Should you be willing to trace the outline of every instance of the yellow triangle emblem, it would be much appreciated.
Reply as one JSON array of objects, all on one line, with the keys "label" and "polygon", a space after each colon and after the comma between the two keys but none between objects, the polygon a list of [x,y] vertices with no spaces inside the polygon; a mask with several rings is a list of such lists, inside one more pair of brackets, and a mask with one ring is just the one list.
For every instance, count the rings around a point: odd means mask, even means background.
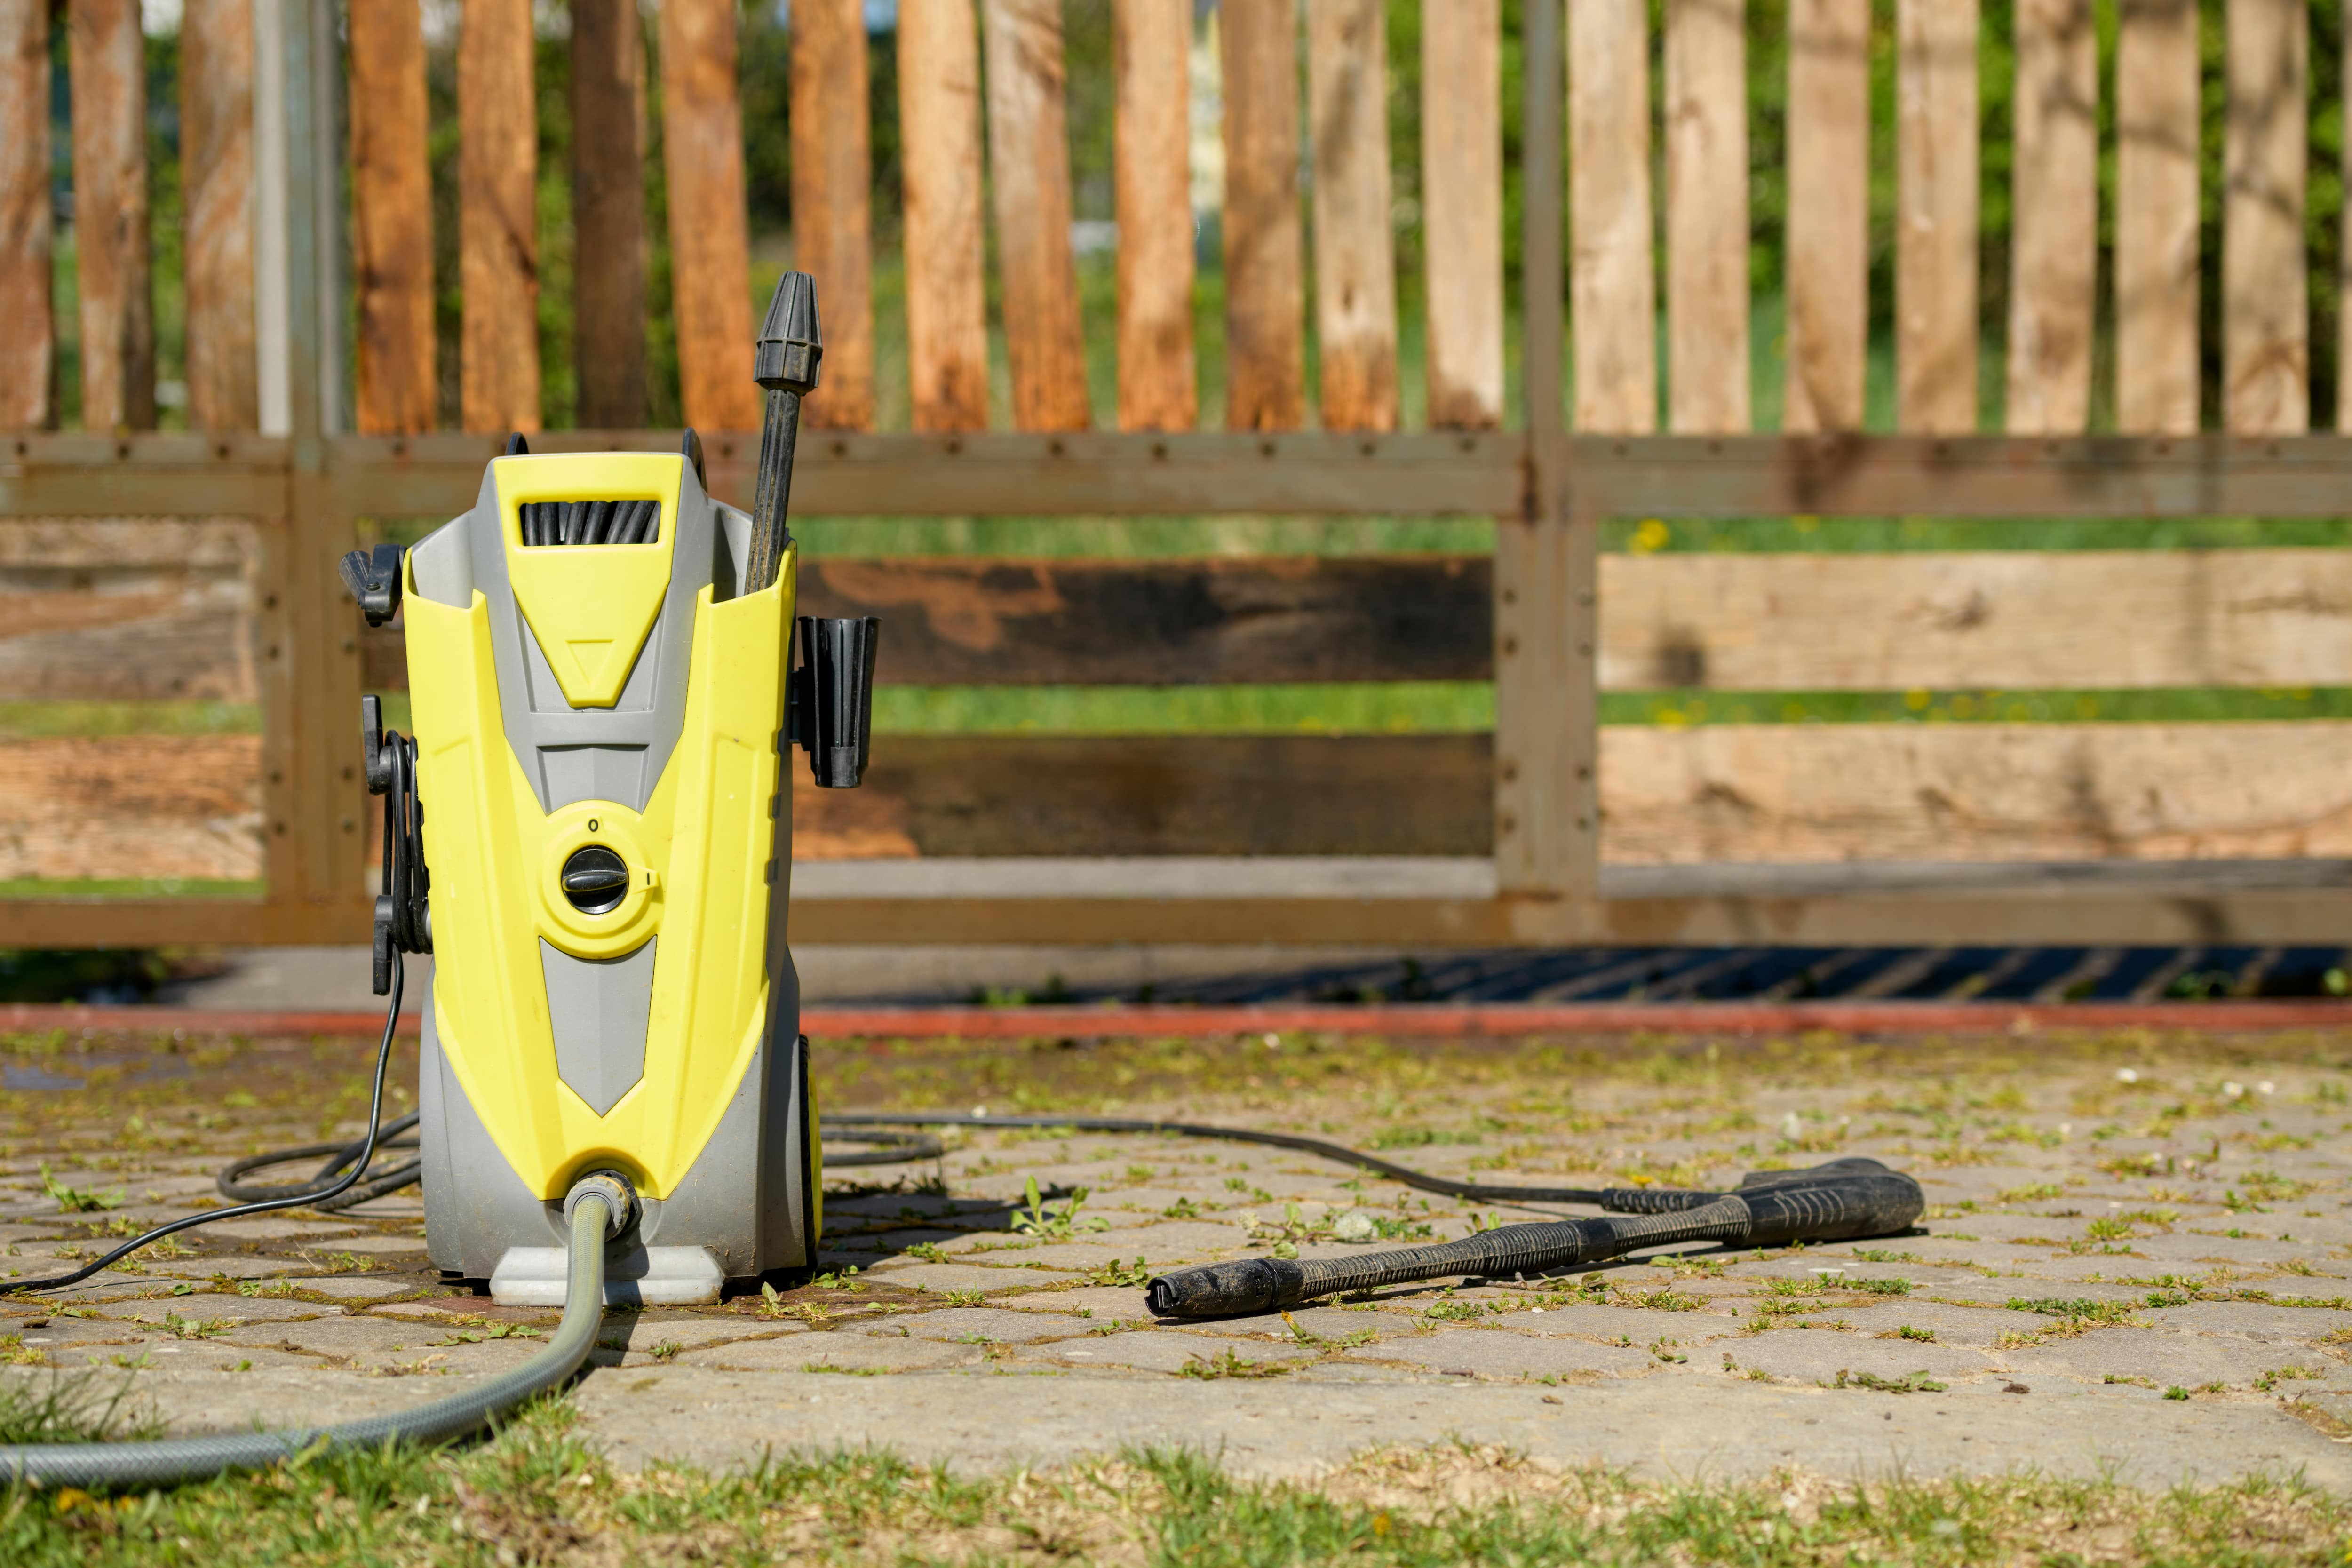
[{"label": "yellow triangle emblem", "polygon": [[610,638],[568,639],[565,644],[583,687],[593,687],[610,656],[614,641]]}]

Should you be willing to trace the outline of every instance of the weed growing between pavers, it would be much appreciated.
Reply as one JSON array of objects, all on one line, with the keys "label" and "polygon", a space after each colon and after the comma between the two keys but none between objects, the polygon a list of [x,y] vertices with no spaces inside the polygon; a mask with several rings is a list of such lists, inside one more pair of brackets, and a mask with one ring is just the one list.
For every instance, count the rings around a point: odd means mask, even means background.
[{"label": "weed growing between pavers", "polygon": [[1343,1561],[1380,1568],[1461,1563],[1971,1563],[2000,1561],[2315,1564],[2341,1559],[2352,1504],[2313,1489],[2271,1479],[2149,1494],[2114,1483],[2021,1479],[1855,1486],[1799,1471],[1740,1484],[1636,1482],[1619,1473],[1531,1463],[1500,1448],[1457,1447],[1370,1453],[1306,1483],[1240,1481],[1201,1453],[1139,1451],[1041,1470],[967,1479],[878,1451],[776,1455],[745,1469],[716,1474],[664,1466],[616,1472],[577,1434],[565,1406],[543,1403],[524,1411],[496,1439],[467,1449],[325,1456],[280,1471],[118,1500],[72,1492],[0,1492],[0,1559],[21,1568],[234,1562],[247,1567],[372,1568],[387,1563],[1108,1563],[1180,1568],[1255,1568]]}]

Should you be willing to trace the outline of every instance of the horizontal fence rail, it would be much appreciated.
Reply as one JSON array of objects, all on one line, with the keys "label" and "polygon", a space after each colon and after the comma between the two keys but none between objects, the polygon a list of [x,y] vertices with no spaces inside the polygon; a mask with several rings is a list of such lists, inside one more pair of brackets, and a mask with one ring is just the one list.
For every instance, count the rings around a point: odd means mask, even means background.
[{"label": "horizontal fence rail", "polygon": [[[2336,519],[2352,493],[2352,298],[2333,252],[2312,249],[2310,12],[2295,0],[2125,5],[2105,46],[2084,0],[2021,0],[1993,51],[1976,0],[1792,0],[1775,38],[1739,4],[1532,4],[1508,51],[1499,0],[1444,0],[1405,28],[1382,0],[1117,0],[1108,8],[1108,226],[1074,174],[1083,17],[1049,0],[904,0],[894,32],[869,35],[858,0],[794,0],[785,82],[748,77],[750,17],[722,0],[573,0],[567,40],[539,38],[525,0],[467,0],[450,35],[407,0],[189,0],[177,54],[181,243],[157,247],[139,13],[98,5],[64,43],[73,111],[52,149],[50,7],[0,4],[0,703],[91,705],[93,728],[0,739],[0,943],[362,940],[369,815],[351,752],[352,699],[405,688],[396,633],[363,633],[331,570],[361,532],[462,511],[511,430],[541,450],[662,449],[654,320],[675,336],[677,411],[702,432],[714,492],[745,500],[755,454],[747,95],[783,105],[794,264],[817,277],[827,348],[793,493],[799,517],[1058,517],[1092,557],[810,558],[801,585],[811,613],[883,615],[886,688],[1491,682],[1491,733],[885,735],[863,792],[795,790],[803,941],[1327,942],[2289,940],[2352,920],[2350,729],[2326,721],[1600,725],[1604,694],[2352,688],[2352,572],[2332,549],[1601,554],[1609,519]],[[1230,516],[1492,518],[1492,554],[1119,558],[1118,518]],[[1758,175],[1786,197],[1770,374],[1754,375]],[[1981,149],[1995,93],[2010,178],[1998,310],[1987,308]],[[541,289],[569,289],[572,428],[549,429]],[[1272,868],[1308,856],[1405,868],[1339,891]],[[886,63],[897,107],[897,191],[876,180],[874,96]],[[951,868],[1045,857],[1074,869],[992,892]],[[570,130],[533,123],[547,48],[566,54]],[[551,241],[542,150],[570,158],[570,237]],[[929,864],[936,882],[828,880],[828,868]],[[1754,49],[1787,58],[1776,103],[1750,103]],[[1095,233],[1116,234],[1106,305],[1087,294]],[[1210,268],[1223,317],[1213,353],[1193,306]],[[76,321],[62,331],[54,271],[70,237]],[[174,318],[150,257],[180,256]],[[188,896],[98,897],[166,877]],[[1167,868],[1227,857],[1206,883]]]}]

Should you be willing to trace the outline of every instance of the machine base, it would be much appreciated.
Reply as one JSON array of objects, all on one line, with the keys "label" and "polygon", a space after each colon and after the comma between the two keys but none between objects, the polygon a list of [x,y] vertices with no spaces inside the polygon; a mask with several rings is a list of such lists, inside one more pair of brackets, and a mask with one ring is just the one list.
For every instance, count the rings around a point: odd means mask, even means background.
[{"label": "machine base", "polygon": [[[604,1301],[608,1308],[660,1305],[713,1304],[719,1300],[724,1278],[716,1257],[707,1247],[636,1247],[607,1253]],[[493,1300],[502,1306],[562,1307],[567,1293],[568,1264],[565,1248],[551,1247],[513,1247],[505,1250],[488,1281]]]}]

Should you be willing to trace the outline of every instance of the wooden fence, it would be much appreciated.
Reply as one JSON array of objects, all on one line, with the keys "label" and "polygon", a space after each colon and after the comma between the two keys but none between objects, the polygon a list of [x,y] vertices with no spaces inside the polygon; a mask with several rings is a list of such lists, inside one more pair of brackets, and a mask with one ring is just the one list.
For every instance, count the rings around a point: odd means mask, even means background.
[{"label": "wooden fence", "polygon": [[[812,561],[810,607],[887,616],[885,681],[956,685],[1494,680],[1493,735],[888,738],[864,792],[795,795],[803,854],[845,858],[1140,857],[1069,871],[812,879],[794,922],[798,942],[2281,941],[2342,932],[2352,911],[2352,732],[2337,723],[1600,726],[1600,691],[2352,686],[2352,566],[2336,551],[1601,557],[1597,526],[1612,516],[2334,516],[2346,509],[2352,440],[2309,433],[2305,5],[2229,0],[2221,257],[2199,255],[2200,63],[2194,0],[2124,0],[2110,76],[2086,0],[2018,0],[2004,433],[1979,433],[1978,9],[1973,0],[1897,0],[1896,434],[1863,434],[1869,295],[1870,0],[1790,0],[1784,429],[1751,434],[1747,30],[1741,0],[1665,0],[1662,103],[1651,102],[1647,0],[1529,4],[1524,30],[1522,428],[1508,428],[1499,0],[1433,0],[1421,38],[1427,429],[1403,430],[1382,0],[1221,0],[1225,430],[1197,425],[1187,134],[1192,0],[1116,0],[1117,430],[1090,427],[1056,0],[900,0],[898,32],[911,432],[878,434],[866,51],[858,0],[795,0],[791,108],[796,262],[818,277],[828,349],[793,494],[797,514],[1476,514],[1498,520],[1493,557]],[[190,434],[156,434],[138,16],[133,0],[70,0],[83,433],[55,432],[46,0],[0,0],[0,430],[1,697],[256,701],[262,735],[23,741],[0,745],[0,801],[20,876],[106,815],[178,866],[257,835],[266,897],[0,900],[0,944],[363,940],[367,814],[352,734],[359,690],[402,684],[395,644],[365,636],[331,572],[359,521],[463,510],[505,431],[540,427],[530,0],[466,0],[459,59],[462,431],[437,431],[425,46],[415,0],[349,0],[345,122],[329,0],[188,0],[183,82]],[[656,33],[681,398],[722,495],[743,497],[755,447],[743,169],[731,0],[665,0]],[[534,435],[539,451],[670,445],[646,417],[643,57],[632,0],[573,0],[574,237],[582,429]],[[2200,431],[2200,278],[2219,260],[2223,429]],[[2113,278],[2098,270],[2100,92],[2116,93]],[[989,430],[990,241],[1015,429]],[[2117,431],[2087,431],[2100,322],[2112,321]],[[1297,856],[1372,858],[1346,886],[1303,876]],[[250,635],[227,636],[219,597],[243,582]]]}]

